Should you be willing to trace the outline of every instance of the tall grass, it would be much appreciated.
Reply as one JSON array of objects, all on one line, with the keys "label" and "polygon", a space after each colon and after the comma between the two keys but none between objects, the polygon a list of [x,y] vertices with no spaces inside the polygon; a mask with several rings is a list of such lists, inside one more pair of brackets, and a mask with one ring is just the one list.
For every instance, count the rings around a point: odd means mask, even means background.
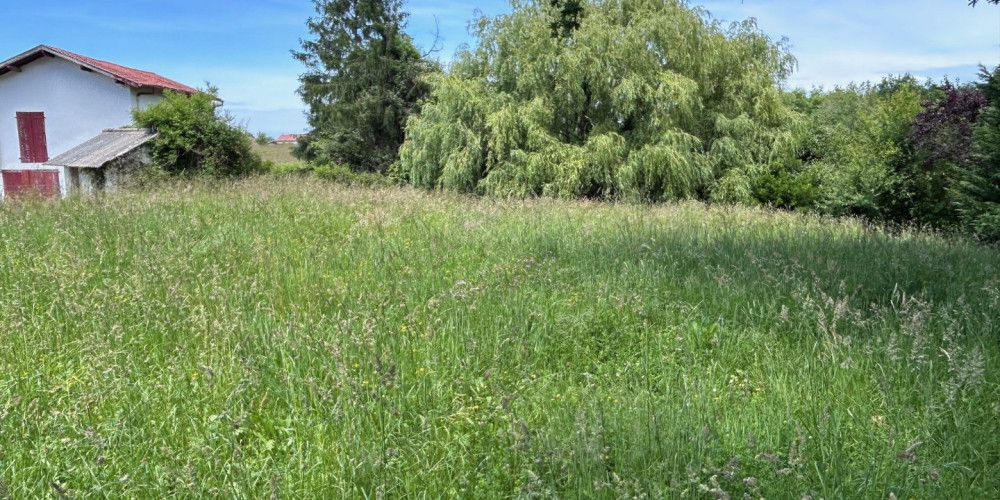
[{"label": "tall grass", "polygon": [[449,498],[889,498],[996,497],[1000,488],[1000,381],[997,376],[1000,325],[1000,251],[917,233],[888,235],[854,222],[691,203],[652,207],[546,201],[501,201],[397,190],[357,190],[293,179],[260,178],[231,185],[192,185],[88,199],[0,205],[0,497]]}]

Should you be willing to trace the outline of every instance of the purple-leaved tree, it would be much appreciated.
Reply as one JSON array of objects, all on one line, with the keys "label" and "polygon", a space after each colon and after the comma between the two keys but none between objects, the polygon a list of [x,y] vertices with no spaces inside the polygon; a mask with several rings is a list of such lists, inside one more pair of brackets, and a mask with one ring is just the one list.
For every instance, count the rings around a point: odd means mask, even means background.
[{"label": "purple-leaved tree", "polygon": [[973,131],[980,113],[989,104],[986,96],[978,89],[972,86],[956,86],[947,80],[935,89],[939,97],[925,102],[923,111],[916,116],[911,126],[908,136],[913,155],[911,161],[902,162],[898,167],[894,193],[897,216],[941,228],[957,226],[959,217],[957,199],[962,195],[959,191],[962,181],[974,167]]},{"label": "purple-leaved tree", "polygon": [[976,87],[957,87],[946,79],[939,88],[944,94],[942,98],[925,105],[925,110],[916,116],[909,137],[918,152],[922,154],[925,166],[942,161],[946,161],[959,165],[965,165],[972,157],[972,136],[973,126],[980,112],[988,103],[986,96]]}]

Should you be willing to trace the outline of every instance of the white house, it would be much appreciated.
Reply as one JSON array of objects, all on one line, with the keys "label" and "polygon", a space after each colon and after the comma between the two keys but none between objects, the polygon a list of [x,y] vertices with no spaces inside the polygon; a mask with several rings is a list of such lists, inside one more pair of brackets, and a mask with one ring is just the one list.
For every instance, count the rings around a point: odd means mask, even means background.
[{"label": "white house", "polygon": [[12,195],[25,190],[37,190],[50,195],[65,195],[75,189],[87,191],[104,179],[103,167],[129,153],[153,136],[147,132],[133,130],[117,134],[115,129],[131,124],[132,109],[142,109],[161,99],[164,89],[191,94],[198,90],[158,75],[91,58],[53,47],[41,45],[0,63],[0,196]]}]

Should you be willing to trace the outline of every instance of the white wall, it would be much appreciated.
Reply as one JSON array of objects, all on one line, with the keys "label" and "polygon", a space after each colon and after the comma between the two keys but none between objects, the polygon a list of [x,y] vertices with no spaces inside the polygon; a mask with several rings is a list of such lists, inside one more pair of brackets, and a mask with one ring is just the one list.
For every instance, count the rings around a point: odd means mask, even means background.
[{"label": "white wall", "polygon": [[[131,110],[135,102],[131,88],[114,82],[111,78],[99,73],[81,70],[80,66],[65,60],[46,56],[24,66],[21,72],[10,72],[0,76],[0,169],[40,169],[40,164],[21,164],[16,118],[16,111],[44,111],[48,154],[52,158],[97,135],[104,129],[125,126],[131,123]],[[68,181],[66,169],[60,169],[61,192],[66,193]]]},{"label": "white wall", "polygon": [[150,87],[143,87],[141,88],[134,88],[131,90],[132,100],[132,105],[133,109],[144,110],[163,99],[162,90],[149,88]]}]

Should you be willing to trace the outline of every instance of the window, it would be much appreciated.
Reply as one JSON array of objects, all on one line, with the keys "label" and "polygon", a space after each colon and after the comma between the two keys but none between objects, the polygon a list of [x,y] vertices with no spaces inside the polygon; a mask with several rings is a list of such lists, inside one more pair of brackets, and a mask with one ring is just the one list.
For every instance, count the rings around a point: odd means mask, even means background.
[{"label": "window", "polygon": [[42,163],[48,160],[47,145],[46,140],[44,114],[43,112],[17,112],[16,115],[20,145],[21,163]]}]

